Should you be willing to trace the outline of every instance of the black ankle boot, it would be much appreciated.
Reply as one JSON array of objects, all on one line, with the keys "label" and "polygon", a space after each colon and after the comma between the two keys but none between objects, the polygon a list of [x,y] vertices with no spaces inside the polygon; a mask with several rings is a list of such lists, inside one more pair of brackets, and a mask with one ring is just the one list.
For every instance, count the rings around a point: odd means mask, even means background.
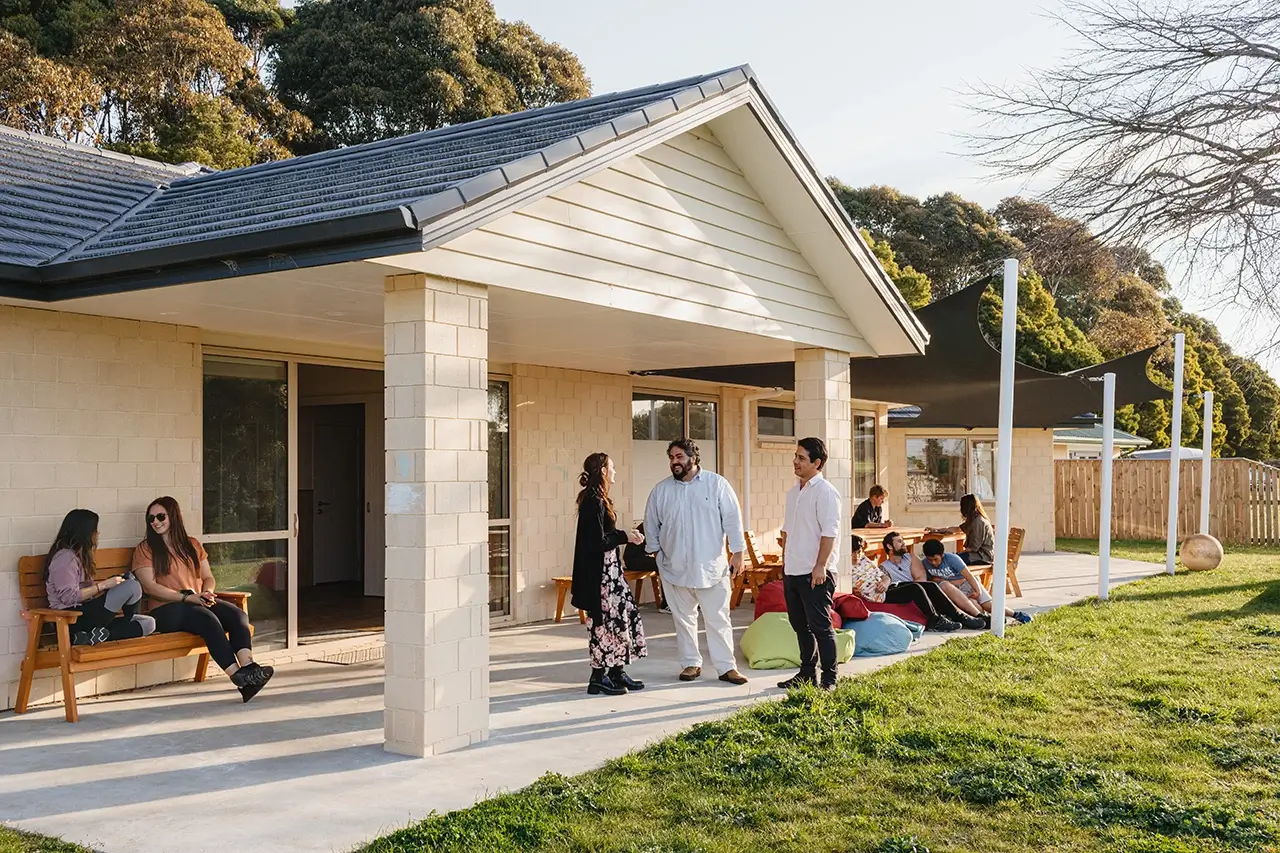
[{"label": "black ankle boot", "polygon": [[620,685],[625,687],[630,691],[642,690],[645,686],[643,682],[634,679],[625,672],[622,667],[612,667],[609,672],[609,679],[616,685]]},{"label": "black ankle boot", "polygon": [[587,690],[590,695],[625,695],[628,691],[626,686],[615,681],[601,669],[593,669]]}]

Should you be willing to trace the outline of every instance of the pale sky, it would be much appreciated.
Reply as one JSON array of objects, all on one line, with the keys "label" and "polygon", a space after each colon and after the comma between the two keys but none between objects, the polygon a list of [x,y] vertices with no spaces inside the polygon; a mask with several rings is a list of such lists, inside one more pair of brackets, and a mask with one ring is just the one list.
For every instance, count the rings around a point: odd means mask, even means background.
[{"label": "pale sky", "polygon": [[[983,0],[970,4],[930,0],[899,0],[871,3],[860,0],[707,0],[630,3],[571,0],[493,0],[500,18],[526,21],[538,32],[580,56],[597,95],[750,63],[763,86],[821,172],[854,186],[885,184],[919,197],[949,190],[990,207],[1007,195],[1034,193],[1015,183],[989,183],[980,167],[959,155],[961,135],[978,127],[958,92],[968,83],[1011,83],[1023,78],[1026,68],[1051,66],[1074,45],[1072,34],[1048,16],[1060,6],[1056,0]],[[1253,354],[1274,337],[1273,328],[1253,329],[1239,308],[1223,309],[1191,294],[1191,286],[1175,285],[1183,304],[1217,323],[1225,338],[1244,354]],[[1280,352],[1273,352],[1264,365],[1280,381]]]}]

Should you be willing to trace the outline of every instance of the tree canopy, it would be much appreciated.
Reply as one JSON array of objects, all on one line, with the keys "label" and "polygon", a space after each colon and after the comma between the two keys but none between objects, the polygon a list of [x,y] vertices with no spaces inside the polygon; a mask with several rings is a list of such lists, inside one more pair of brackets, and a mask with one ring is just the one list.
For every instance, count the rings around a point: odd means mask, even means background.
[{"label": "tree canopy", "polygon": [[575,54],[556,44],[545,41],[525,23],[499,20],[490,0],[310,0],[301,4],[291,25],[271,34],[269,42],[277,53],[273,72],[276,90],[286,105],[306,115],[315,126],[317,147],[331,147],[366,142],[589,96],[591,87]]},{"label": "tree canopy", "polygon": [[279,0],[0,0],[0,122],[26,130],[170,162],[194,161],[217,168],[238,167],[323,148],[367,141],[587,96],[590,86],[574,53],[543,39],[525,23],[500,21],[488,0],[379,0],[306,0],[295,10],[282,7]]},{"label": "tree canopy", "polygon": [[[973,281],[990,281],[980,307],[980,322],[990,341],[998,341],[1001,305],[997,271],[1004,256],[1021,260],[1016,355],[1023,364],[1059,373],[1162,344],[1152,360],[1153,380],[1172,388],[1172,334],[1179,330],[1186,335],[1182,437],[1185,443],[1200,442],[1203,428],[1199,396],[1211,388],[1215,394],[1214,453],[1271,460],[1280,454],[1280,388],[1256,362],[1233,353],[1212,322],[1183,310],[1179,301],[1167,295],[1169,285],[1164,268],[1141,245],[1107,243],[1082,222],[1057,214],[1049,205],[1017,197],[1007,198],[990,211],[950,193],[920,201],[889,187],[877,186],[854,189],[832,178],[833,190],[913,309]],[[1151,439],[1157,447],[1170,442],[1170,401],[1162,400],[1118,411],[1118,427]],[[948,284],[940,289],[935,274]]]}]

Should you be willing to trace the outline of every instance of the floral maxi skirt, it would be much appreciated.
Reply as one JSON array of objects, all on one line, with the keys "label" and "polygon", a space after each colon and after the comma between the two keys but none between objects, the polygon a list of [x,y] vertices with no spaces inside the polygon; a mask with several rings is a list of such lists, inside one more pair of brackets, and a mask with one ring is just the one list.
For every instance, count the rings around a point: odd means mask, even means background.
[{"label": "floral maxi skirt", "polygon": [[589,614],[588,621],[590,666],[595,669],[627,665],[635,658],[647,656],[647,651],[643,628],[637,606],[627,583],[616,550],[605,553],[602,577],[601,596],[602,619],[598,622]]}]

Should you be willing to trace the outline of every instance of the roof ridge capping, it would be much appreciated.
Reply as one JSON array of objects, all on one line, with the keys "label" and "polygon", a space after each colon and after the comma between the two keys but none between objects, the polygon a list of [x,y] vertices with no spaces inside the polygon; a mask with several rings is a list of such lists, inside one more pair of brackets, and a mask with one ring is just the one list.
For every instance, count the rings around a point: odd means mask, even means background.
[{"label": "roof ridge capping", "polygon": [[170,164],[133,155],[112,151],[99,146],[73,142],[0,124],[0,134],[21,138],[51,147],[89,154],[107,159],[117,160],[174,174],[175,178],[189,177],[208,169],[199,163],[191,162],[180,164]]},{"label": "roof ridge capping", "polygon": [[[469,205],[621,138],[645,129],[683,110],[755,81],[756,75],[748,63],[709,75],[689,77],[674,83],[690,83],[686,87],[613,119],[590,128],[502,166],[475,176],[453,186],[404,205],[420,228]],[[623,95],[638,95],[650,90],[668,89],[671,84],[655,84],[644,88],[596,96],[601,99]],[[553,105],[542,109],[510,115],[527,116],[567,105]],[[570,103],[580,104],[596,98]]]}]

